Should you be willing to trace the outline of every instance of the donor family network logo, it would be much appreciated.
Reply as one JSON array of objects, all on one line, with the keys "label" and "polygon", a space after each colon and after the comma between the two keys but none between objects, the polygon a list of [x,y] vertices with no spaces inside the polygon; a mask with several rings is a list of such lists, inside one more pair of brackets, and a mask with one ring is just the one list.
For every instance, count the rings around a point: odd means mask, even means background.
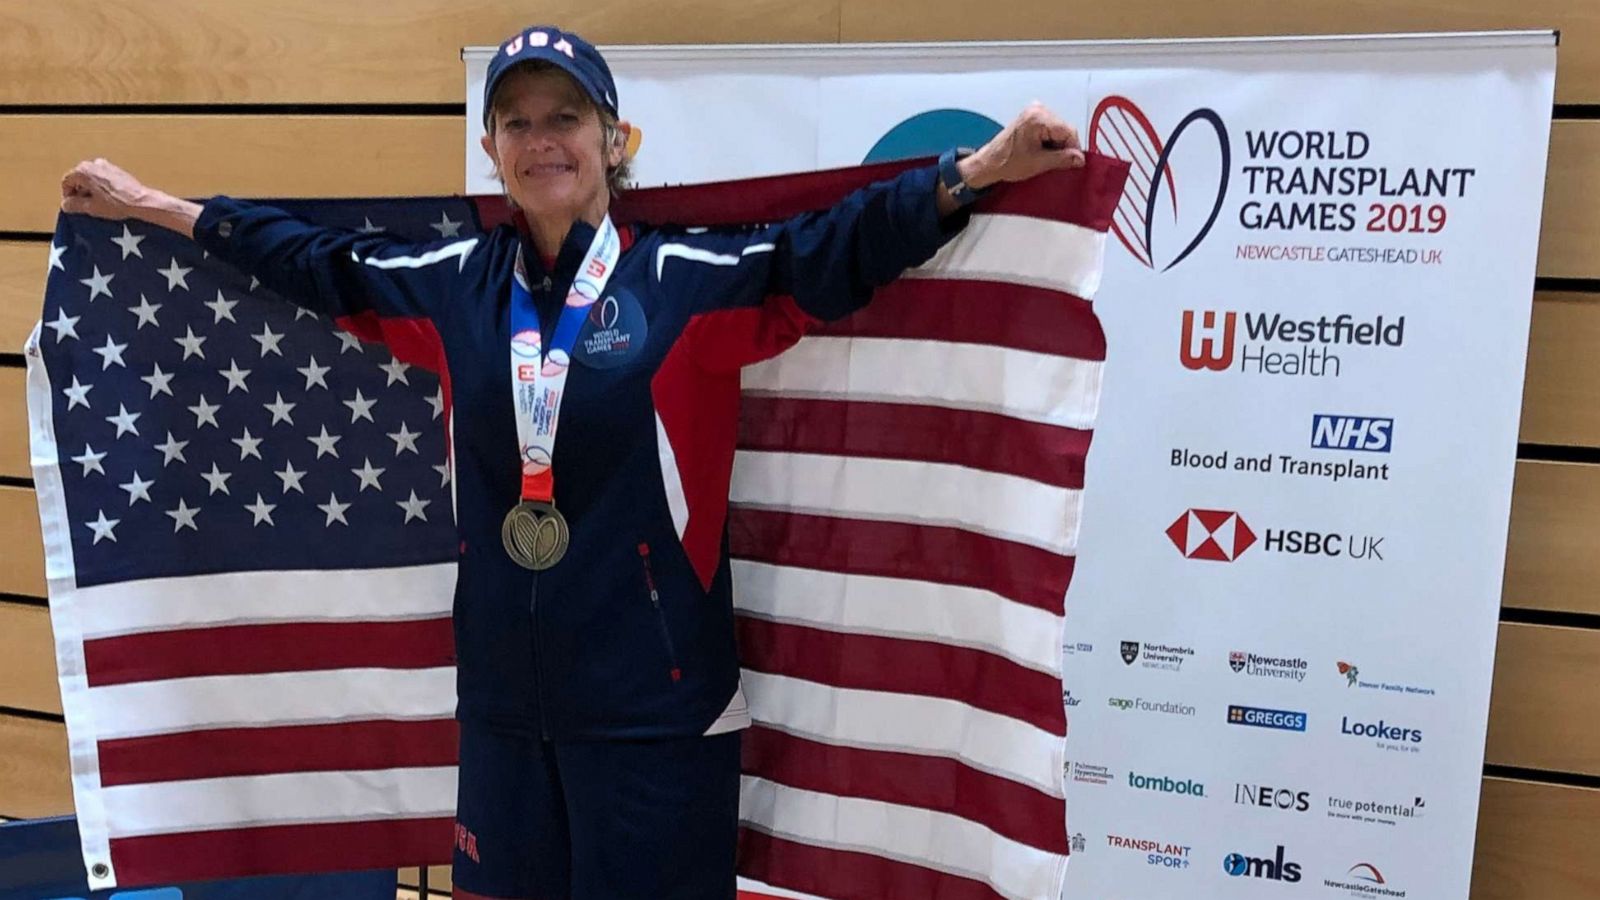
[{"label": "donor family network logo", "polygon": [[[1110,229],[1134,258],[1146,267],[1166,271],[1184,260],[1203,242],[1215,224],[1227,194],[1232,155],[1227,130],[1220,116],[1213,109],[1201,108],[1188,112],[1164,138],[1141,108],[1126,97],[1114,95],[1103,98],[1090,118],[1089,149],[1130,163],[1130,171]],[[1205,142],[1213,146],[1218,165],[1215,175],[1190,167],[1199,156],[1186,155],[1182,178],[1173,160],[1174,152],[1186,137],[1192,142]],[[1195,228],[1198,213],[1205,213],[1204,221]]]}]

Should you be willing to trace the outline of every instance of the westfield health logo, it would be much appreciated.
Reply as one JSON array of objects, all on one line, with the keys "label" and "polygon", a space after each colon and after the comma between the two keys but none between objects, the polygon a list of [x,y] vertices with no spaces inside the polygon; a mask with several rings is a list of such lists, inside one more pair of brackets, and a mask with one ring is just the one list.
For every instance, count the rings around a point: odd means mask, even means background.
[{"label": "westfield health logo", "polygon": [[1257,536],[1236,512],[1221,510],[1189,509],[1175,520],[1166,530],[1166,535],[1185,557],[1191,559],[1230,562],[1236,559],[1256,542]]},{"label": "westfield health logo", "polygon": [[[1111,222],[1111,231],[1134,258],[1148,268],[1166,271],[1184,260],[1204,241],[1216,222],[1226,197],[1231,167],[1231,148],[1227,130],[1220,116],[1209,107],[1190,110],[1164,137],[1144,111],[1128,97],[1113,95],[1101,99],[1090,119],[1089,149],[1130,163],[1130,172]],[[1182,182],[1172,158],[1180,143],[1191,148],[1184,158]],[[1196,168],[1196,161],[1215,159],[1214,169]]]}]

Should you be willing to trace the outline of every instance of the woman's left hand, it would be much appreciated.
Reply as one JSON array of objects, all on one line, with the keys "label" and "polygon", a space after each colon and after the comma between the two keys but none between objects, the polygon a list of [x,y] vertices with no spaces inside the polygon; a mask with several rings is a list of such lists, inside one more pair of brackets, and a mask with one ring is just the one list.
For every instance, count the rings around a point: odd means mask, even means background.
[{"label": "woman's left hand", "polygon": [[999,182],[1023,181],[1049,170],[1084,166],[1085,158],[1078,131],[1041,103],[1035,102],[1025,108],[1016,119],[981,148],[958,163],[964,182],[977,190]]}]

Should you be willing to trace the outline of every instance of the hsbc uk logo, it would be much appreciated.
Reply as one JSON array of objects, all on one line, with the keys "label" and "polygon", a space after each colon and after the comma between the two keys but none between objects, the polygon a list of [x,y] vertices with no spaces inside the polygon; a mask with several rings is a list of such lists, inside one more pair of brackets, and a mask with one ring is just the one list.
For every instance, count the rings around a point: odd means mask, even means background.
[{"label": "hsbc uk logo", "polygon": [[1260,542],[1264,552],[1382,562],[1384,537],[1298,529],[1266,529],[1263,538],[1235,511],[1191,508],[1175,519],[1165,532],[1171,542],[1186,559],[1231,563]]},{"label": "hsbc uk logo", "polygon": [[1186,310],[1182,311],[1179,360],[1186,370],[1224,372],[1232,370],[1248,374],[1339,378],[1344,372],[1346,359],[1334,351],[1345,353],[1347,348],[1377,350],[1402,347],[1405,339],[1405,316],[1393,320],[1381,315],[1360,322],[1352,314],[1324,315],[1314,319],[1293,319],[1277,314],[1206,310]]},{"label": "hsbc uk logo", "polygon": [[[1128,98],[1114,94],[1101,100],[1089,120],[1089,149],[1130,163],[1130,172],[1111,222],[1111,231],[1130,254],[1144,267],[1167,271],[1194,252],[1213,229],[1226,198],[1231,167],[1231,148],[1227,129],[1217,112],[1205,107],[1191,111],[1163,138],[1144,111]],[[1183,159],[1185,176],[1182,208],[1189,219],[1180,219],[1179,185],[1171,158],[1186,134],[1192,147]],[[1217,166],[1214,177],[1190,164],[1215,158]]]}]

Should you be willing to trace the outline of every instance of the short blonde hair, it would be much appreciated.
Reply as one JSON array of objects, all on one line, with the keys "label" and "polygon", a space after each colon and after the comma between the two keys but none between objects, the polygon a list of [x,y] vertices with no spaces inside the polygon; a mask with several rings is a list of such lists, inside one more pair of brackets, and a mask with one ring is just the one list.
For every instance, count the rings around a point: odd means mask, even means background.
[{"label": "short blonde hair", "polygon": [[[623,138],[619,120],[607,110],[597,106],[577,82],[567,73],[555,65],[543,60],[527,60],[513,67],[505,76],[517,73],[539,74],[556,72],[571,82],[587,106],[596,113],[600,121],[602,136],[601,152],[603,159],[615,143]],[[625,154],[619,165],[607,167],[606,184],[612,196],[618,195],[630,186],[632,179],[631,159]],[[486,125],[488,135],[493,141],[498,116],[504,109],[501,89],[497,88],[491,99]],[[495,178],[505,182],[497,166]],[[503,77],[499,83],[504,84],[507,78]]]}]

